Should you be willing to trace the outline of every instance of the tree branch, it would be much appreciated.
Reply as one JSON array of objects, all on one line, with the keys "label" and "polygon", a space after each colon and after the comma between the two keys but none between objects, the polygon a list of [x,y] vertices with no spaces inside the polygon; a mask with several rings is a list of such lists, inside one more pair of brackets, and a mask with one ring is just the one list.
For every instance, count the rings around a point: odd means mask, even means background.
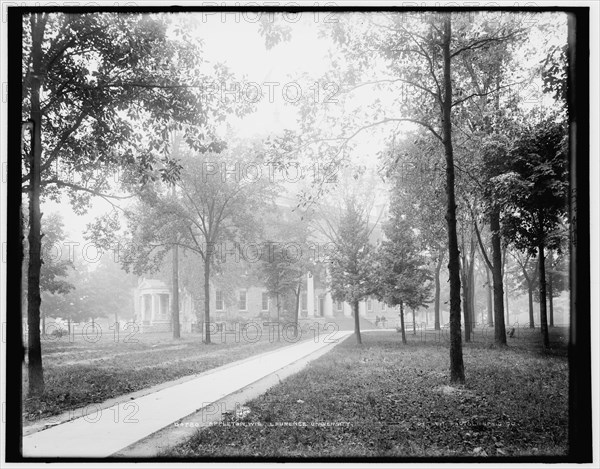
[{"label": "tree branch", "polygon": [[501,86],[495,89],[493,89],[489,91],[480,93],[481,92],[476,92],[469,95],[464,98],[460,99],[450,105],[453,107],[456,106],[461,103],[470,99],[477,96],[486,96],[495,92],[501,91],[500,90],[511,86],[520,84],[525,83],[522,81]]}]

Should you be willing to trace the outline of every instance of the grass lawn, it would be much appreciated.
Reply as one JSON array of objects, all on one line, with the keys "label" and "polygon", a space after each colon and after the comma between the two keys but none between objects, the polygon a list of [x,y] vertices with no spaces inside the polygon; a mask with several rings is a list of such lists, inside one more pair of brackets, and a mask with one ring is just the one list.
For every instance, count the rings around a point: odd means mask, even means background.
[{"label": "grass lawn", "polygon": [[567,451],[568,391],[567,329],[554,327],[551,331],[552,350],[542,354],[539,328],[534,331],[520,330],[505,350],[491,347],[492,336],[476,335],[474,343],[464,344],[466,385],[449,387],[449,350],[447,341],[436,342],[433,332],[415,336],[408,334],[408,345],[403,345],[399,334],[392,332],[372,332],[363,334],[363,345],[359,347],[352,336],[303,370],[246,405],[245,411],[218,424],[198,431],[191,439],[167,452],[168,457],[359,457],[520,456],[565,455]]},{"label": "grass lawn", "polygon": [[138,342],[124,342],[126,335],[115,337],[113,331],[108,331],[95,343],[83,340],[81,336],[54,338],[47,337],[42,343],[45,384],[45,392],[40,398],[27,398],[27,372],[24,368],[23,399],[23,416],[26,421],[31,421],[88,405],[186,376],[196,374],[238,360],[290,344],[290,342],[271,340],[266,333],[256,343],[250,343],[239,336],[237,341],[234,335],[224,336],[215,332],[212,338],[213,344],[207,345],[202,343],[200,335],[188,335],[174,341],[169,333],[139,334],[130,339]]}]

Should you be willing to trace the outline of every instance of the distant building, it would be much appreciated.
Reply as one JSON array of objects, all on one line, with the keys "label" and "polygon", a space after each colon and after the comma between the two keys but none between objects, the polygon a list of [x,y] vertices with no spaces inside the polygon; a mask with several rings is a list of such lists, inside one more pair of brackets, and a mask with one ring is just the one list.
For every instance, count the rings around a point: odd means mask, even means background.
[{"label": "distant building", "polygon": [[[268,295],[267,289],[253,282],[245,288],[237,288],[233,291],[224,291],[211,284],[210,299],[210,317],[213,322],[233,322],[246,320],[251,321],[260,318],[276,318],[277,312],[275,303]],[[171,330],[171,290],[169,285],[160,280],[141,278],[135,293],[136,317],[141,324],[141,332]],[[319,262],[324,268],[320,269],[320,274],[307,273],[304,278],[300,296],[299,319],[347,317],[352,318],[351,307],[349,303],[333,301],[331,294],[327,288],[327,274],[326,264]],[[191,296],[184,290],[180,295],[180,322],[182,332],[200,330],[203,319],[203,311],[195,311]],[[390,326],[398,319],[398,311],[370,298],[359,303],[359,315],[373,322],[379,317],[385,316]],[[375,244],[382,239],[381,221],[387,217],[386,204],[380,203],[374,207],[376,222],[370,234],[371,242]],[[283,224],[287,222],[292,211],[297,205],[296,197],[281,194],[274,203],[282,209],[280,221]],[[328,241],[318,234],[311,242],[319,250]],[[290,311],[285,313],[282,306],[282,316],[289,316]],[[322,254],[311,253],[320,259]]]},{"label": "distant building", "polygon": [[[171,287],[161,280],[155,279],[148,279],[143,277],[138,280],[138,285],[134,292],[134,299],[135,311],[134,320],[140,325],[140,332],[159,332],[172,330],[171,311],[172,292]],[[192,324],[196,322],[192,306],[192,300],[190,295],[183,290],[180,294],[180,305],[179,312],[181,332],[191,332],[192,328]]]},{"label": "distant building", "polygon": [[[231,293],[211,286],[210,302],[211,320],[216,323],[259,320],[276,319],[277,311],[274,300],[269,297],[266,288],[258,286],[250,286],[246,288],[237,288]],[[172,330],[171,311],[172,292],[170,286],[161,280],[155,279],[140,278],[135,293],[135,320],[140,326],[140,332],[163,332]],[[304,284],[301,290],[299,319],[347,317],[352,318],[351,304],[344,302],[334,302],[330,293],[319,280],[308,273],[305,277]],[[180,327],[182,332],[200,331],[203,320],[203,311],[196,311],[190,294],[184,290],[180,292]],[[389,308],[383,303],[370,298],[359,303],[359,315],[372,321],[378,316],[385,316],[390,326],[398,315],[397,308]],[[285,311],[282,305],[282,315],[291,313]]]}]

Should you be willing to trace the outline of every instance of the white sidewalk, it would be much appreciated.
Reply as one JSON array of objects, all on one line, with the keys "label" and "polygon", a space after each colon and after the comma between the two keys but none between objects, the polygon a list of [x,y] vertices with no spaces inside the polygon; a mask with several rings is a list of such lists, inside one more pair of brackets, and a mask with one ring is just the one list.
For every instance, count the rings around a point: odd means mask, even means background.
[{"label": "white sidewalk", "polygon": [[89,414],[85,416],[32,434],[23,438],[23,457],[107,457],[214,402],[253,383],[273,373],[290,364],[324,348],[331,348],[353,333],[352,331],[340,331],[333,334],[319,335],[319,341],[308,340],[218,368],[195,379],[125,402]]}]

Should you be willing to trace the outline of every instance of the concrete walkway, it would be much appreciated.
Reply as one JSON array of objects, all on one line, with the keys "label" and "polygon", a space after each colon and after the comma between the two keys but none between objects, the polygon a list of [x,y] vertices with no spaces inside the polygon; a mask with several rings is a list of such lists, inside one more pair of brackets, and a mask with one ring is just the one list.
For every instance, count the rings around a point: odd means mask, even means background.
[{"label": "concrete walkway", "polygon": [[319,335],[318,340],[308,340],[217,368],[194,379],[124,402],[93,412],[88,415],[46,429],[23,437],[23,457],[108,457],[139,441],[233,393],[237,392],[293,363],[301,360],[305,364],[321,355],[352,334],[352,331],[339,331],[334,334]]}]

